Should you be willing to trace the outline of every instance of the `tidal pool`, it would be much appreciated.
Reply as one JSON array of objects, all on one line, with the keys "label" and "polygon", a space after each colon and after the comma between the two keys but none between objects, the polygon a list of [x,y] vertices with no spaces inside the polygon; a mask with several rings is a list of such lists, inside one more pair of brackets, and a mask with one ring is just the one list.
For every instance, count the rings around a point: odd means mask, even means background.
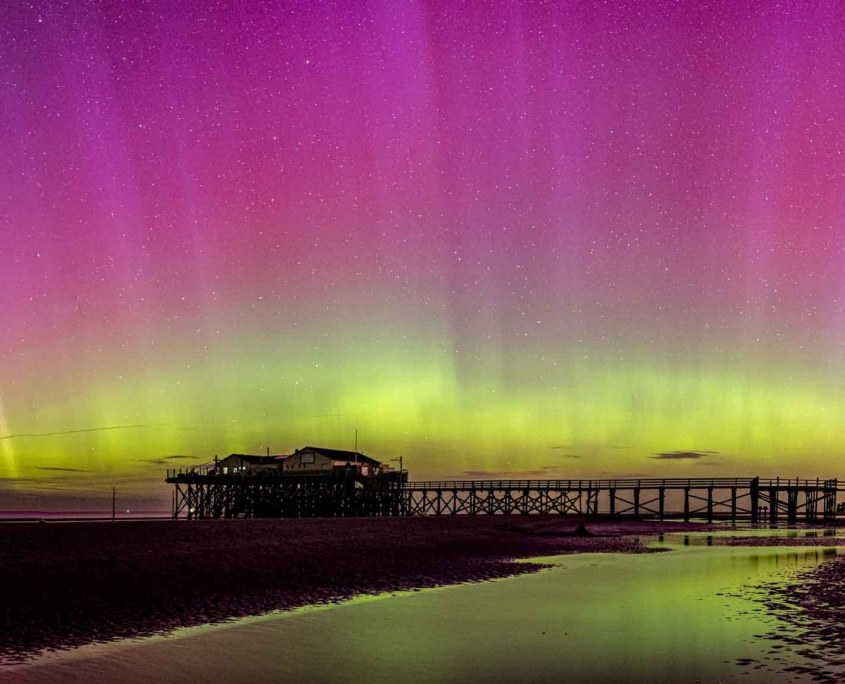
[{"label": "tidal pool", "polygon": [[50,653],[22,665],[0,669],[0,682],[32,683],[59,682],[273,682],[425,682],[497,683],[502,682],[784,682],[813,681],[813,674],[801,669],[811,663],[787,644],[761,637],[771,632],[778,618],[742,594],[750,587],[789,576],[793,571],[820,563],[836,553],[835,547],[708,547],[707,535],[669,535],[654,543],[671,551],[644,555],[583,554],[533,560],[555,565],[539,573],[489,582],[353,600],[342,604],[182,630],[168,636],[86,646],[68,652]]}]

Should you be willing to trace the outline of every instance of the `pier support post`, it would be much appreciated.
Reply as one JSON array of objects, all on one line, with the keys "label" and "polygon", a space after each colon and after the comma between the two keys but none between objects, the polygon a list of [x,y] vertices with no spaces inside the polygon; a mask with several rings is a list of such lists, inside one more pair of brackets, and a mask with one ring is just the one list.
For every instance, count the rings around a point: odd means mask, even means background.
[{"label": "pier support post", "polygon": [[684,487],[684,521],[689,523],[690,517],[690,491],[689,487]]},{"label": "pier support post", "polygon": [[615,517],[616,512],[615,508],[616,496],[616,492],[615,488],[609,488],[609,497],[610,517]]},{"label": "pier support post", "polygon": [[751,517],[751,521],[755,524],[759,522],[759,478],[754,478],[750,484],[750,495]]},{"label": "pier support post", "polygon": [[660,521],[664,521],[665,497],[665,488],[661,487],[658,492],[659,510],[659,517]]},{"label": "pier support post", "polygon": [[805,490],[805,521],[810,524],[816,520],[818,495],[818,483],[816,489],[811,491],[809,487]]},{"label": "pier support post", "polygon": [[737,501],[737,488],[732,486],[731,493],[731,517],[732,523],[736,523]]},{"label": "pier support post", "polygon": [[769,499],[770,507],[769,512],[770,524],[777,524],[778,520],[778,490],[771,488],[769,490]]},{"label": "pier support post", "polygon": [[797,523],[798,511],[798,499],[799,491],[797,486],[795,487],[790,487],[787,492],[787,515],[788,523],[793,524]]},{"label": "pier support post", "polygon": [[837,479],[832,480],[826,480],[824,483],[824,513],[823,511],[824,522],[835,522],[836,518],[837,492]]},{"label": "pier support post", "polygon": [[707,519],[708,523],[713,523],[713,488],[712,486],[708,488],[707,513]]},{"label": "pier support post", "polygon": [[635,517],[640,517],[640,487],[636,486],[633,491],[634,499],[634,513]]}]

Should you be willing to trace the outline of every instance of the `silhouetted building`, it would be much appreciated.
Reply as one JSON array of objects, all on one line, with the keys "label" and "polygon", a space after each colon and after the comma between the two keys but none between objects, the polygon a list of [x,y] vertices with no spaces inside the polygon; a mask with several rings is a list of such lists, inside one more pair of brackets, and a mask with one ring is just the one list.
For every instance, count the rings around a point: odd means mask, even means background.
[{"label": "silhouetted building", "polygon": [[278,470],[281,466],[287,456],[262,456],[242,454],[231,454],[216,463],[216,474],[228,475],[250,472],[251,473],[269,470]]},{"label": "silhouetted building", "polygon": [[384,467],[380,462],[359,452],[341,450],[318,447],[306,446],[283,460],[283,469],[285,473],[294,473],[327,472],[335,469],[349,466],[358,470],[362,476],[369,477],[380,475]]}]

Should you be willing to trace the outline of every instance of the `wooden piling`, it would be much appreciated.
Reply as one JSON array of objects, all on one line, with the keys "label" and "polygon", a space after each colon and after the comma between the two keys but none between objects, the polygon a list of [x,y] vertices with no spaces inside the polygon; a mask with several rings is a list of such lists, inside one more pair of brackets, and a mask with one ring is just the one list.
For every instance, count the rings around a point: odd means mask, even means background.
[{"label": "wooden piling", "polygon": [[797,486],[793,487],[789,486],[787,490],[787,519],[789,524],[793,524],[797,523],[798,515],[798,500],[799,490]]},{"label": "wooden piling", "polygon": [[751,512],[751,521],[755,524],[759,522],[759,478],[755,478],[751,480],[749,491]]},{"label": "wooden piling", "polygon": [[735,486],[731,488],[731,519],[732,523],[736,523],[737,519],[737,487]]},{"label": "wooden piling", "polygon": [[777,524],[778,520],[778,497],[779,493],[777,488],[769,487],[769,520],[771,524]]}]

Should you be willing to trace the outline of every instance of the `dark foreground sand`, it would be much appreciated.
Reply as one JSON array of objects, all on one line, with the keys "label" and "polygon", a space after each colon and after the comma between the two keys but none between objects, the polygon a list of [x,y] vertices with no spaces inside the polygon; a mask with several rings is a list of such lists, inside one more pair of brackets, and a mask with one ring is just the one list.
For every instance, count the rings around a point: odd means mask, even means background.
[{"label": "dark foreground sand", "polygon": [[[761,636],[787,645],[816,665],[808,672],[814,672],[814,681],[841,682],[842,676],[828,672],[827,676],[821,674],[828,667],[835,668],[838,673],[845,667],[845,652],[842,647],[845,642],[845,557],[830,554],[828,560],[814,567],[800,571],[782,581],[768,583],[758,586],[754,598],[764,605],[770,613],[777,616],[779,625],[772,633]],[[842,544],[845,540],[839,538],[837,543]]]},{"label": "dark foreground sand", "polygon": [[567,537],[579,521],[531,517],[476,517],[369,519],[188,521],[13,524],[0,525],[0,663],[20,661],[48,648],[66,648],[90,642],[151,634],[176,628],[341,599],[359,594],[404,590],[492,578],[537,571],[542,565],[509,562],[515,558],[583,552],[647,552],[637,535],[660,532],[713,529],[700,525],[658,525],[646,523],[588,523],[596,537]]}]

